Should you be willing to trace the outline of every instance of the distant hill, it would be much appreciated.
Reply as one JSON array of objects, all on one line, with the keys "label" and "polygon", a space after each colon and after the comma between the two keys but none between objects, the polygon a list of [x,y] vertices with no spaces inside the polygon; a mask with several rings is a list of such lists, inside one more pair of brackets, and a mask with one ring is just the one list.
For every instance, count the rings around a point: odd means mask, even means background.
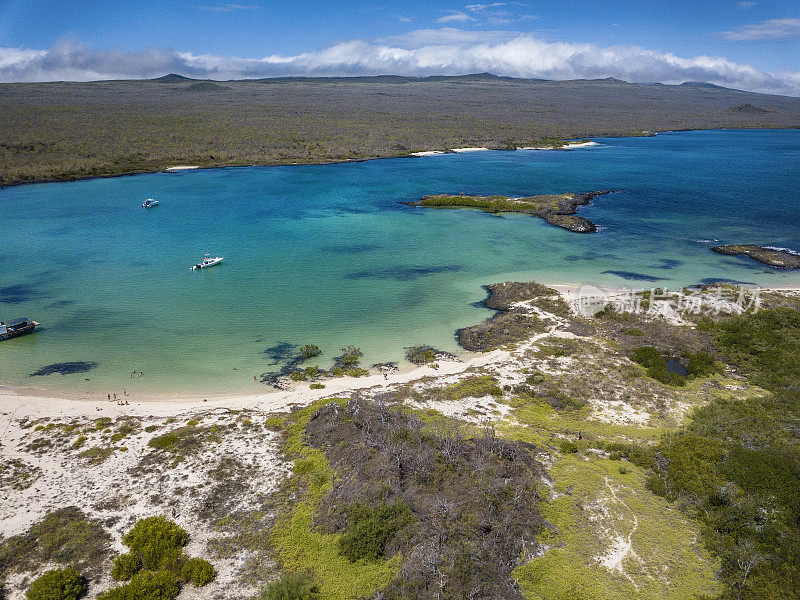
[{"label": "distant hill", "polygon": [[190,81],[195,81],[195,80],[175,73],[171,73],[157,78],[152,79],[152,81],[163,83],[178,83]]},{"label": "distant hill", "polygon": [[698,82],[676,85],[628,83],[615,78],[555,81],[501,77],[489,73],[425,77],[376,76],[372,77],[284,78],[231,81],[198,80],[172,73],[152,80],[0,84],[0,185],[160,170],[174,164],[211,165],[321,163],[406,155],[411,152],[473,146],[507,149],[561,139],[624,135],[647,135],[657,131],[720,128],[800,128],[800,98],[751,93]]}]

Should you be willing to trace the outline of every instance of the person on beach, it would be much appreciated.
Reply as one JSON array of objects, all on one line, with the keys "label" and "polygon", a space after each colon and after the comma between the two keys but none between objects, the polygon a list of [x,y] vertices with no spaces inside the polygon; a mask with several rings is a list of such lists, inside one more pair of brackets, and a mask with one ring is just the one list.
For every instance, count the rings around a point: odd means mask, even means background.
[{"label": "person on beach", "polygon": [[133,378],[136,373],[135,369],[134,371],[131,372],[130,378]]},{"label": "person on beach", "polygon": [[108,394],[107,393],[108,401],[111,401],[111,396],[112,395]]}]

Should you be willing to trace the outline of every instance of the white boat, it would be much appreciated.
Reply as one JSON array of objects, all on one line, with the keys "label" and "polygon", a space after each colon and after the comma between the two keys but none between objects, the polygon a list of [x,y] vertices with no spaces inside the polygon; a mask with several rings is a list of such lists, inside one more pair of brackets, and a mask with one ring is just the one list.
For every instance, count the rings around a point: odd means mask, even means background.
[{"label": "white boat", "polygon": [[204,258],[201,262],[194,265],[189,269],[191,270],[202,269],[208,267],[219,264],[223,259],[225,257],[216,257],[212,258],[210,254],[205,254]]},{"label": "white boat", "polygon": [[147,199],[142,203],[142,207],[147,208],[153,207],[158,205],[159,201],[152,199]]}]

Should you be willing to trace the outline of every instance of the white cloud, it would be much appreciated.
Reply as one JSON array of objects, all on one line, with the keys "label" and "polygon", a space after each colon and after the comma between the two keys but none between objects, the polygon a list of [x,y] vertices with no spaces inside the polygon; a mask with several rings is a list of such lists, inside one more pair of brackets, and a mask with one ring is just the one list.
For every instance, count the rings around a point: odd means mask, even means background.
[{"label": "white cloud", "polygon": [[784,18],[780,19],[771,19],[763,21],[759,23],[748,24],[732,30],[722,32],[721,36],[728,40],[737,41],[772,40],[782,40],[800,38],[800,18]]},{"label": "white cloud", "polygon": [[464,9],[471,11],[480,11],[492,8],[496,8],[498,7],[507,5],[509,3],[503,2],[494,2],[496,3],[484,4],[477,4],[467,5]]},{"label": "white cloud", "polygon": [[451,12],[453,13],[444,16],[436,20],[437,23],[462,23],[466,22],[475,21],[475,19],[463,12]]},{"label": "white cloud", "polygon": [[149,49],[138,52],[125,52],[118,50],[97,50],[70,40],[62,40],[48,50],[26,50],[15,48],[0,48],[0,81],[90,80],[156,77],[172,72],[192,77],[214,79],[254,78],[295,75],[366,75],[389,74],[424,76],[431,75],[453,75],[480,72],[527,78],[561,79],[614,77],[633,82],[681,83],[685,81],[702,81],[747,90],[800,96],[800,73],[768,73],[749,65],[719,57],[701,56],[686,58],[633,46],[603,46],[587,43],[547,42],[531,35],[505,31],[481,32],[449,28],[419,30],[391,38],[345,41],[319,51],[290,55],[272,55],[254,59],[174,51],[170,49]]}]

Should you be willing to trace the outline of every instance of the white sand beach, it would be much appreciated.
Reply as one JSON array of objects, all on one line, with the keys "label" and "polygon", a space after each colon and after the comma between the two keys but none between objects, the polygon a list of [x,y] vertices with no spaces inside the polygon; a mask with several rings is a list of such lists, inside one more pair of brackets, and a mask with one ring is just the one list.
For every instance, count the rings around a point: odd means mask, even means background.
[{"label": "white sand beach", "polygon": [[488,151],[488,148],[482,147],[467,147],[463,148],[456,148],[452,149],[452,152],[459,153],[475,152],[482,151]]},{"label": "white sand beach", "polygon": [[427,151],[415,152],[411,153],[411,156],[420,157],[440,155],[446,154],[446,152],[442,151],[432,150],[434,151]]}]

